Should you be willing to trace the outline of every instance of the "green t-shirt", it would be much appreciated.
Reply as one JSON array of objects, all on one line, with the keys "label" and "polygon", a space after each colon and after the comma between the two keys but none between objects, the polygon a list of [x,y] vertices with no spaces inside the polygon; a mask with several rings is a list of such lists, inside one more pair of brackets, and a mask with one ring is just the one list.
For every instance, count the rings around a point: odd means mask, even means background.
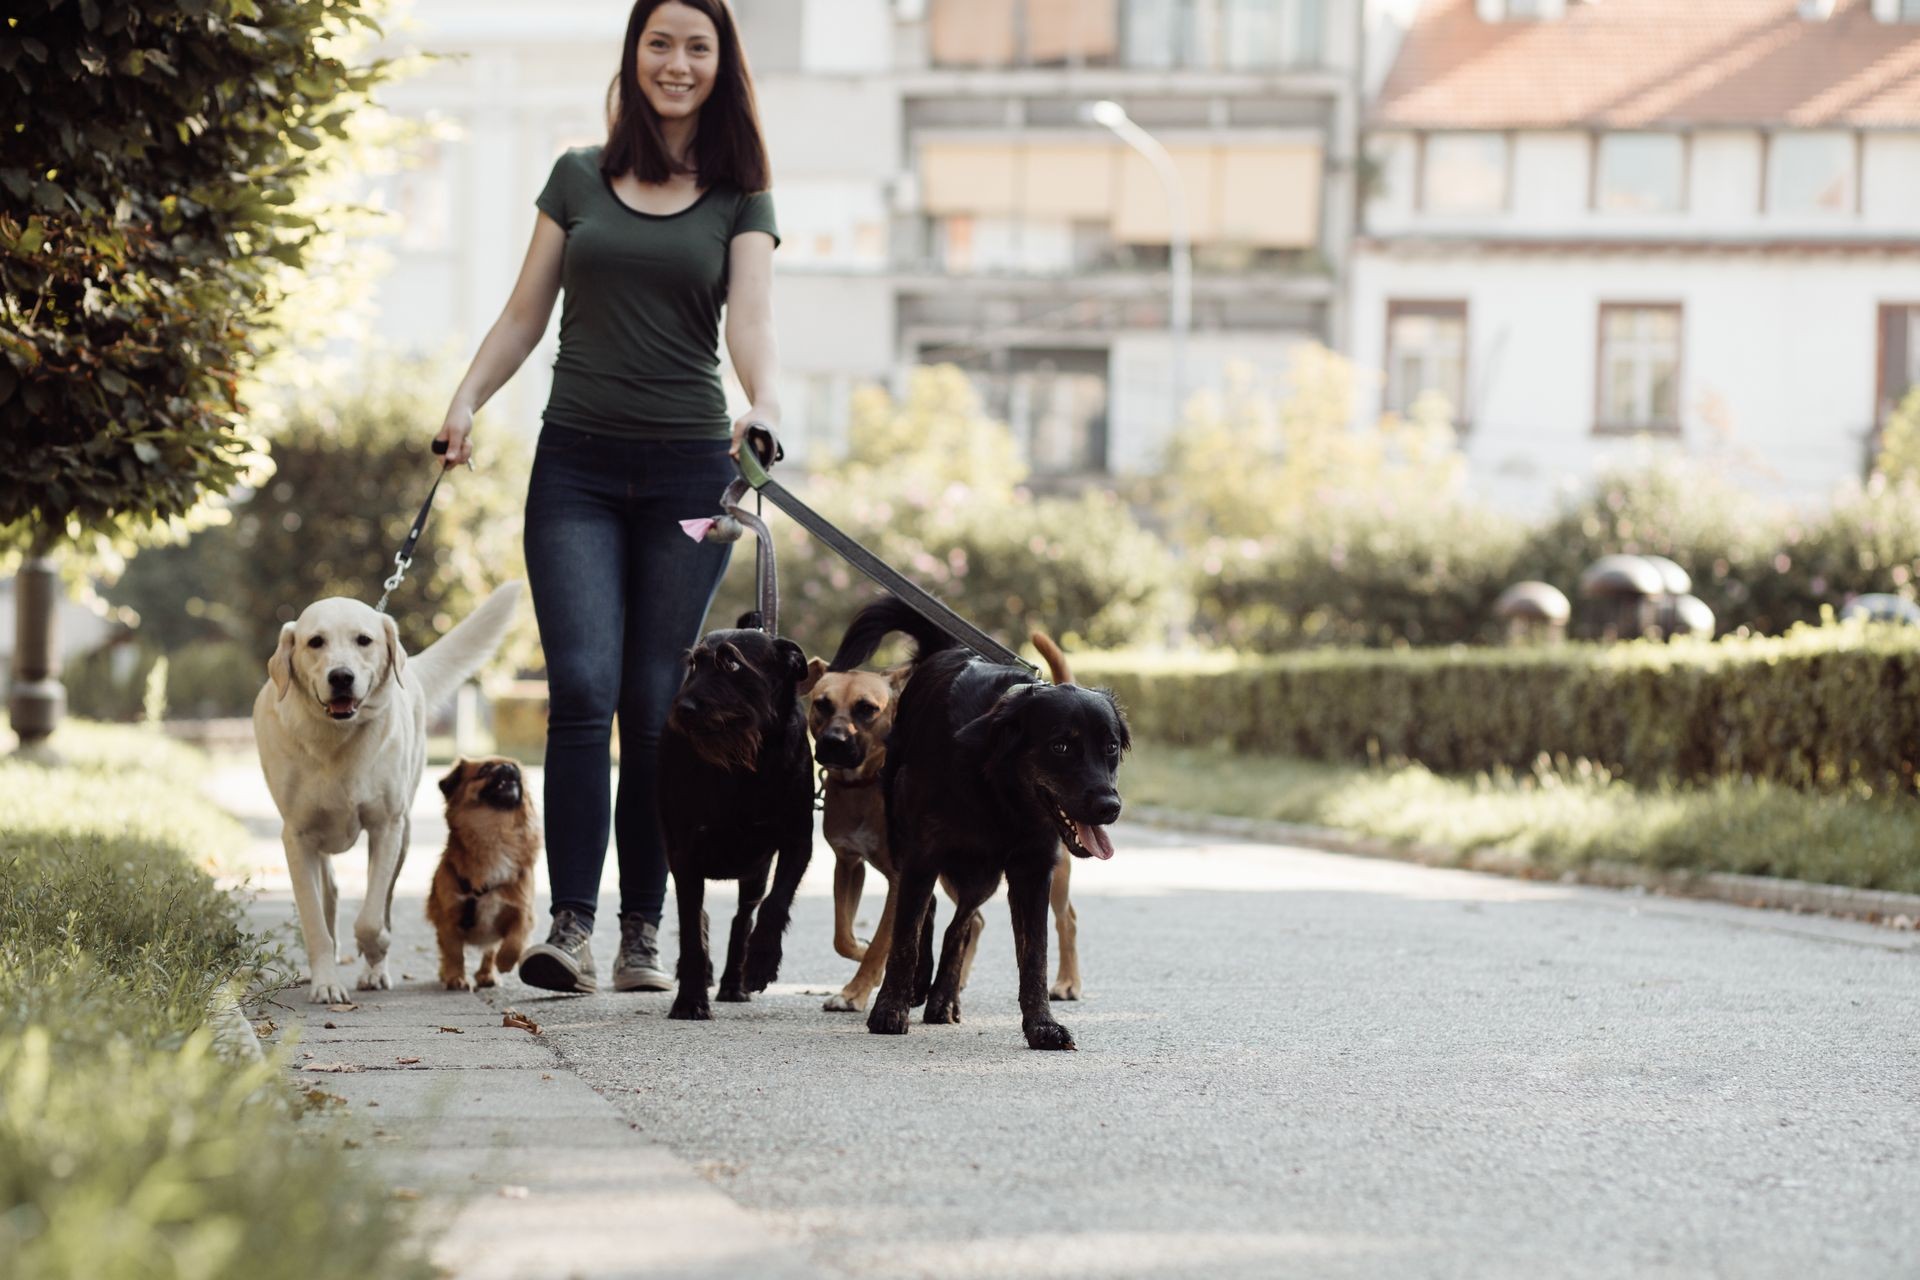
[{"label": "green t-shirt", "polygon": [[637,212],[620,200],[599,168],[600,146],[568,150],[558,160],[535,205],[566,232],[562,277],[564,293],[559,348],[544,422],[601,435],[651,439],[726,438],[732,426],[719,373],[718,339],[722,308],[727,298],[730,241],[743,232],[764,231],[778,239],[771,193],[744,194],[729,184],[710,187],[688,209],[667,216]]}]

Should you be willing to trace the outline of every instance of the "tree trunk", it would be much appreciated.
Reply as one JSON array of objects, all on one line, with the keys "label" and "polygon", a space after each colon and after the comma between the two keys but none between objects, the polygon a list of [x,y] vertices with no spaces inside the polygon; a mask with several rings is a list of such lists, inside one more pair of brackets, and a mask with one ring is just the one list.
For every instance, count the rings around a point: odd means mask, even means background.
[{"label": "tree trunk", "polygon": [[23,749],[38,746],[52,734],[65,711],[66,693],[59,678],[59,659],[55,623],[61,588],[52,556],[35,553],[24,560],[15,579],[15,644],[9,702],[11,724]]}]

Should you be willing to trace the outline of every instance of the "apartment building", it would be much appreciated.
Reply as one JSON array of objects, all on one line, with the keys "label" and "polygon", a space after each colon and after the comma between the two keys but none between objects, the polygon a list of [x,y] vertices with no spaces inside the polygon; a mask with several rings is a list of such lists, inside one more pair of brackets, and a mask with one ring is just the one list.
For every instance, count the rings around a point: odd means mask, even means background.
[{"label": "apartment building", "polygon": [[[1276,384],[1295,344],[1342,341],[1343,270],[1353,231],[1361,0],[733,0],[759,85],[783,234],[776,296],[789,431],[796,455],[835,446],[851,388],[865,380],[898,383],[915,363],[955,362],[972,372],[994,412],[1012,422],[1040,475],[1150,468],[1176,417],[1175,396],[1216,384],[1237,364]],[[439,122],[444,137],[375,191],[400,216],[378,302],[375,340],[385,346],[472,349],[508,292],[533,221],[532,199],[558,150],[603,136],[602,105],[629,7],[621,0],[551,0],[537,8],[498,0],[416,0],[392,44],[449,54],[382,95],[395,112]],[[1170,200],[1156,169],[1084,110],[1114,100],[1171,152],[1192,230],[1192,331],[1178,359],[1171,336]],[[504,396],[502,415],[531,431],[545,397],[548,345]]]},{"label": "apartment building", "polygon": [[1382,371],[1358,410],[1362,421],[1438,389],[1456,409],[1477,484],[1519,508],[1539,507],[1561,483],[1586,478],[1639,441],[1709,459],[1752,489],[1812,499],[1865,469],[1886,413],[1920,378],[1920,0],[1426,0],[1398,39],[1365,124],[1366,195],[1352,269],[1352,352],[1362,368]]}]

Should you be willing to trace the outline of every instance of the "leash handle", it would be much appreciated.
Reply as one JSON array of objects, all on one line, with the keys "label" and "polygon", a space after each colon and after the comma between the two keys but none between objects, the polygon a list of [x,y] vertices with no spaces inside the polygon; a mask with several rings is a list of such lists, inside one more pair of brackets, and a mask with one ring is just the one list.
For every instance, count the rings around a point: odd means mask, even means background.
[{"label": "leash handle", "polygon": [[750,424],[743,436],[746,446],[736,459],[739,470],[750,486],[757,490],[769,481],[772,466],[784,458],[784,450],[772,428],[760,423]]},{"label": "leash handle", "polygon": [[[377,612],[386,613],[389,597],[403,582],[412,564],[414,551],[427,523],[439,487],[449,468],[443,466],[434,481],[399,550],[394,556],[395,572],[384,581],[382,593],[374,607]],[[444,454],[448,445],[445,441],[435,440],[432,447],[436,454]]]}]

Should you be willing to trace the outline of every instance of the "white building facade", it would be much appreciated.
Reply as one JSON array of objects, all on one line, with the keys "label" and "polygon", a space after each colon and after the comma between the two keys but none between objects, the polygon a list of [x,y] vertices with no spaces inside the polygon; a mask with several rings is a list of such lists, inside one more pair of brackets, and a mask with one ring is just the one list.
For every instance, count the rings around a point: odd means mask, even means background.
[{"label": "white building facade", "polygon": [[1539,509],[1561,485],[1583,481],[1630,449],[1677,450],[1712,461],[1750,489],[1813,500],[1866,469],[1887,411],[1920,379],[1920,3],[1906,0],[1737,0],[1699,7],[1649,0],[1427,0],[1400,41],[1366,126],[1367,192],[1351,273],[1352,353],[1360,368],[1379,371],[1358,406],[1362,422],[1438,390],[1455,409],[1477,487],[1518,509]]}]

